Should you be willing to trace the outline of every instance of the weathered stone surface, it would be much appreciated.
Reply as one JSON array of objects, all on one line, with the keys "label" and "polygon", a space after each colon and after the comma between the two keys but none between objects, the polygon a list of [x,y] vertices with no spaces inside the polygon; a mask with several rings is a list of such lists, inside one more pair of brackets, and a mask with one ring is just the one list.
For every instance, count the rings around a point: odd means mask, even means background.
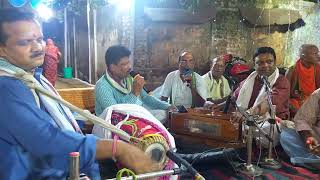
[{"label": "weathered stone surface", "polygon": [[[265,0],[234,0],[230,1],[226,0],[219,0],[214,2],[218,10],[215,21],[198,25],[189,25],[181,23],[153,23],[147,22],[142,19],[136,19],[135,46],[135,59],[134,66],[136,70],[144,72],[145,76],[148,77],[147,84],[150,88],[156,87],[162,83],[166,75],[171,71],[177,69],[177,59],[178,55],[183,49],[187,49],[194,53],[196,64],[196,70],[201,74],[205,73],[209,68],[209,60],[213,57],[228,53],[242,57],[248,61],[251,61],[252,55],[257,47],[266,46],[270,46],[274,48],[277,54],[277,65],[280,67],[287,67],[291,65],[295,62],[299,46],[303,43],[313,43],[319,45],[320,39],[319,32],[320,14],[314,6],[314,3],[308,3],[300,1],[295,1],[289,2],[285,1],[275,0],[270,3],[265,3]],[[238,9],[239,6],[255,7],[260,8],[287,8],[299,11],[307,25],[292,32],[281,33],[277,31],[278,29],[272,26],[268,27],[248,27],[240,15]]]},{"label": "weathered stone surface", "polygon": [[[268,26],[269,24],[274,25],[278,25],[287,24],[295,22],[299,19],[301,18],[301,16],[298,10],[287,9],[277,8],[269,9],[265,9],[249,7],[239,7],[240,11],[243,18],[244,18],[252,24],[254,25],[261,26]],[[259,21],[256,17],[260,17]]]},{"label": "weathered stone surface", "polygon": [[[201,74],[205,73],[209,68],[209,61],[213,57],[228,53],[238,56],[250,61],[253,53],[256,48],[262,46],[271,46],[276,50],[277,56],[277,65],[283,67],[287,67],[293,64],[297,58],[298,52],[298,48],[304,43],[313,43],[319,46],[320,44],[319,28],[320,22],[320,15],[319,8],[313,3],[308,3],[300,1],[290,1],[274,0],[270,4],[263,0],[218,0],[213,3],[218,11],[216,15],[216,19],[211,22],[195,25],[179,23],[157,23],[144,18],[143,13],[136,11],[134,19],[130,13],[118,14],[109,9],[105,9],[98,17],[97,26],[98,61],[96,73],[98,77],[104,72],[104,53],[109,46],[116,44],[123,44],[127,46],[131,46],[134,54],[134,70],[141,72],[147,78],[147,87],[153,89],[162,83],[168,72],[178,69],[177,58],[179,54],[183,49],[187,49],[194,53],[196,64],[196,70]],[[249,27],[241,17],[238,8],[240,6],[263,8],[287,8],[299,11],[306,24],[305,26],[295,30],[284,33],[277,32],[277,28],[272,26],[268,27]],[[172,0],[166,0],[173,5],[157,6],[151,6],[157,8],[162,7],[169,8],[180,7]]]}]

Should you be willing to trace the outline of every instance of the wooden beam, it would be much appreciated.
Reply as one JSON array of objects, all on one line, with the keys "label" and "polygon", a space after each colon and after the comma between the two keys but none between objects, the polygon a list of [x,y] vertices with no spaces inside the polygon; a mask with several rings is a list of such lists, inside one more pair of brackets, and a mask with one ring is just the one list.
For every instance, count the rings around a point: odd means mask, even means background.
[{"label": "wooden beam", "polygon": [[216,17],[217,12],[215,8],[212,8],[204,9],[199,12],[198,11],[194,12],[188,11],[189,10],[170,8],[145,8],[144,11],[145,15],[152,21],[157,22],[169,22],[187,24],[200,24],[208,22],[211,19]]},{"label": "wooden beam", "polygon": [[258,8],[240,7],[239,9],[242,17],[247,20],[250,24],[258,26],[278,25],[291,24],[302,18],[299,12],[300,11],[295,10],[283,9],[279,8],[265,9]]}]

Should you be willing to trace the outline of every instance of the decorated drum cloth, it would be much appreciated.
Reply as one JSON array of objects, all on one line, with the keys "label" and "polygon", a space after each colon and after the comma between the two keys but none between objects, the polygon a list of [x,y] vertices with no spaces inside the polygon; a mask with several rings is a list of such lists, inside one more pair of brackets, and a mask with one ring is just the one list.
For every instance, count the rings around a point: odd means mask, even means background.
[{"label": "decorated drum cloth", "polygon": [[111,123],[129,134],[134,137],[138,138],[143,141],[135,144],[135,145],[151,156],[152,159],[164,165],[168,164],[168,159],[165,152],[169,150],[168,138],[167,134],[160,128],[155,124],[148,120],[138,117],[125,115],[117,112],[113,112],[111,118]]},{"label": "decorated drum cloth", "polygon": [[[168,159],[166,155],[166,151],[170,148],[175,150],[175,142],[173,137],[159,120],[156,119],[148,110],[143,107],[139,105],[133,104],[118,104],[107,107],[100,116],[101,118],[105,119],[107,123],[110,123],[125,131],[130,135],[140,139],[142,143],[129,142],[137,146],[147,153],[150,154],[153,159],[163,164],[165,170],[171,170],[175,167],[178,167],[172,161]],[[98,125],[94,125],[92,133],[98,137],[108,139],[112,139],[115,135],[110,131]],[[162,179],[177,179],[176,175],[172,176],[159,178]]]}]

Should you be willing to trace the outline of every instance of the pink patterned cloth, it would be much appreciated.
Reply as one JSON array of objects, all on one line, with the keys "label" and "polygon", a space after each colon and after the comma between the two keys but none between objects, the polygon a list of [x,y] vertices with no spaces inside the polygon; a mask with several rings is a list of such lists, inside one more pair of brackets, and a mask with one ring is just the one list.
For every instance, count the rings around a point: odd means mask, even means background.
[{"label": "pink patterned cloth", "polygon": [[53,86],[54,86],[57,79],[57,73],[58,65],[61,53],[60,52],[58,48],[58,47],[55,46],[53,41],[50,39],[48,39],[47,42],[46,46],[44,62],[43,67],[43,74]]},{"label": "pink patterned cloth", "polygon": [[[111,120],[111,124],[116,125],[127,118],[126,123],[122,124],[120,128],[121,129],[129,134],[134,137],[142,139],[144,136],[153,134],[157,134],[162,136],[169,142],[169,138],[167,133],[164,131],[157,125],[146,119],[134,116],[131,116],[131,114],[128,118],[127,115],[120,113],[116,112],[112,112]],[[174,165],[173,161],[169,160],[166,164],[164,168],[166,170],[171,170],[174,166]],[[164,176],[159,178],[157,179],[159,180],[169,180],[171,176]],[[171,143],[168,143],[170,149],[173,148],[170,144]]]}]

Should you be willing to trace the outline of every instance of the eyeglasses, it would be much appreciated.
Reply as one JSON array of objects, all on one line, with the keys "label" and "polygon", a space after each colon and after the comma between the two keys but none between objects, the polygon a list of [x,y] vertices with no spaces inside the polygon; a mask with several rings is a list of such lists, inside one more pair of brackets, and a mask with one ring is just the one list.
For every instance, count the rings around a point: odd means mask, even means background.
[{"label": "eyeglasses", "polygon": [[184,63],[192,63],[196,62],[192,59],[188,60],[182,60],[179,62]]},{"label": "eyeglasses", "polygon": [[270,65],[274,63],[274,60],[261,61],[257,60],[256,60],[255,64],[260,66],[261,65],[266,63],[266,64]]}]

